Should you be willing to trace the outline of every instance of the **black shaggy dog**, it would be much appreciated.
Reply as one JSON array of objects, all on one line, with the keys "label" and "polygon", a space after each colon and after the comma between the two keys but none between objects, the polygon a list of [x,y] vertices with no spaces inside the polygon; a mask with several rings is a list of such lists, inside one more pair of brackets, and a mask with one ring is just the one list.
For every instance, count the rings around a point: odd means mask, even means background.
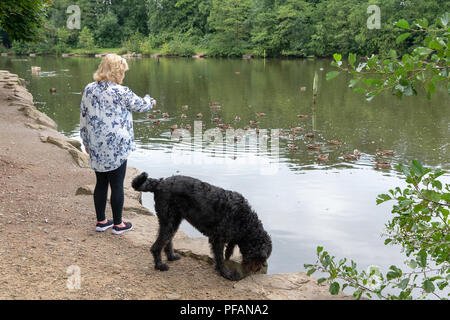
[{"label": "black shaggy dog", "polygon": [[215,260],[216,269],[224,277],[230,280],[239,280],[239,274],[235,271],[228,270],[224,265],[224,248],[226,244],[225,259],[230,259],[236,244],[242,253],[242,266],[245,272],[257,272],[265,263],[271,253],[272,247],[271,238],[264,229],[261,222],[244,197],[239,193],[226,190],[187,176],[174,176],[164,179],[155,179],[149,178],[147,173],[143,173],[133,179],[132,186],[135,190],[154,193],[155,208],[159,222],[159,234],[151,249],[155,263],[155,268],[164,272],[170,268],[161,261],[161,252],[163,248],[169,261],[179,260],[180,256],[173,251],[172,239],[183,219],[187,221],[208,237]]}]

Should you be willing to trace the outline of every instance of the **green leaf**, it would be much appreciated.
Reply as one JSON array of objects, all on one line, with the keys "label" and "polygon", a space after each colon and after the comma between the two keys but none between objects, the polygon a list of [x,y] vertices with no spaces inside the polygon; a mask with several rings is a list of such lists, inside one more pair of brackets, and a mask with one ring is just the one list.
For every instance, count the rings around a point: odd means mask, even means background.
[{"label": "green leaf", "polygon": [[356,290],[353,294],[353,295],[355,298],[355,299],[359,300],[361,297],[363,292],[360,290]]},{"label": "green leaf", "polygon": [[412,34],[410,33],[405,33],[401,34],[401,35],[397,37],[396,42],[398,44],[400,44],[402,42]]},{"label": "green leaf", "polygon": [[401,277],[402,273],[402,271],[398,268],[397,267],[392,265],[391,267],[390,265],[390,271],[386,275],[387,280],[390,280]]},{"label": "green leaf", "polygon": [[350,53],[348,59],[349,64],[353,67],[351,68],[354,68],[354,65],[356,61],[356,54]]},{"label": "green leaf", "polygon": [[416,47],[418,48],[414,49],[413,53],[417,55],[426,57],[427,56],[432,52],[433,52],[433,49],[425,47]]},{"label": "green leaf", "polygon": [[432,281],[431,281],[427,279],[423,282],[423,286],[424,290],[428,293],[434,292],[435,291],[435,287]]},{"label": "green leaf", "polygon": [[367,64],[369,68],[370,69],[376,69],[378,66],[378,57],[377,55],[373,55],[367,60]]},{"label": "green leaf", "polygon": [[440,181],[436,180],[435,179],[432,183],[432,186],[439,190],[442,190],[442,183]]},{"label": "green leaf", "polygon": [[401,19],[394,24],[394,25],[401,28],[405,29],[409,29],[409,22],[404,19]]},{"label": "green leaf", "polygon": [[432,81],[426,83],[425,88],[427,90],[427,94],[430,93],[428,94],[433,94],[435,91],[435,85]]},{"label": "green leaf", "polygon": [[409,22],[403,19],[401,19],[395,23],[395,26],[405,29],[409,29],[410,27],[409,23],[407,23]]},{"label": "green leaf", "polygon": [[[433,190],[423,190],[422,193],[426,198],[431,200],[434,201],[439,202],[441,199],[441,194]],[[426,210],[422,211],[425,212],[425,211]]]},{"label": "green leaf", "polygon": [[318,279],[317,283],[320,284],[326,281],[328,279],[324,278],[319,278],[321,279]]},{"label": "green leaf", "polygon": [[442,40],[442,42],[436,39],[433,39],[433,40],[429,42],[427,46],[432,49],[439,50],[443,49],[445,45],[445,44]]},{"label": "green leaf", "polygon": [[409,282],[409,278],[406,278],[402,280],[398,285],[398,287],[402,289],[402,290],[406,289],[407,286]]},{"label": "green leaf", "polygon": [[388,201],[392,199],[388,194],[379,194],[377,200],[377,204],[384,203],[382,202]]},{"label": "green leaf", "polygon": [[323,251],[323,247],[322,246],[318,246],[317,249],[317,255],[318,255]]},{"label": "green leaf", "polygon": [[423,268],[425,268],[427,264],[427,253],[423,250],[421,250],[417,255],[416,260],[419,266]]},{"label": "green leaf", "polygon": [[332,71],[326,74],[326,80],[329,81],[330,81],[339,75],[339,71]]},{"label": "green leaf", "polygon": [[390,271],[386,274],[386,276],[387,280],[391,280],[397,278],[397,273]]},{"label": "green leaf", "polygon": [[414,269],[417,267],[417,262],[413,260],[410,260],[405,263],[411,268]]},{"label": "green leaf", "polygon": [[307,276],[311,276],[316,270],[317,269],[313,268],[309,270],[308,269]]},{"label": "green leaf", "polygon": [[445,193],[441,195],[441,199],[447,202],[448,203],[450,203],[450,193]]},{"label": "green leaf", "polygon": [[423,176],[424,173],[424,169],[421,163],[417,160],[412,160],[411,167],[412,170],[419,176]]},{"label": "green leaf", "polygon": [[422,28],[424,29],[428,27],[428,20],[425,18],[421,18],[423,19],[418,19],[417,22],[416,26],[417,25]]},{"label": "green leaf", "polygon": [[335,282],[333,282],[330,286],[329,290],[330,294],[335,295],[337,295],[339,292],[340,287],[339,283]]},{"label": "green leaf", "polygon": [[389,54],[388,54],[391,59],[397,59],[398,56],[396,51],[392,49],[390,49]]},{"label": "green leaf", "polygon": [[336,61],[341,61],[342,57],[342,55],[341,54],[337,54],[337,53],[333,55],[333,57],[335,60]]},{"label": "green leaf", "polygon": [[448,284],[448,282],[444,281],[442,281],[438,283],[437,284],[440,290],[444,290],[444,289]]}]

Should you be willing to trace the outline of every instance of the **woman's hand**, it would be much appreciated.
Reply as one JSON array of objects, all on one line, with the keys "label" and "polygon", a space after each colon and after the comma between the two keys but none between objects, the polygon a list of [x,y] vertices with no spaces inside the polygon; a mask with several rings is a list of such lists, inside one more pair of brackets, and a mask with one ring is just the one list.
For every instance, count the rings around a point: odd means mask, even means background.
[{"label": "woman's hand", "polygon": [[88,155],[89,153],[89,148],[85,147],[85,150]]},{"label": "woman's hand", "polygon": [[153,103],[152,108],[156,107],[157,102],[155,98],[153,101]]}]

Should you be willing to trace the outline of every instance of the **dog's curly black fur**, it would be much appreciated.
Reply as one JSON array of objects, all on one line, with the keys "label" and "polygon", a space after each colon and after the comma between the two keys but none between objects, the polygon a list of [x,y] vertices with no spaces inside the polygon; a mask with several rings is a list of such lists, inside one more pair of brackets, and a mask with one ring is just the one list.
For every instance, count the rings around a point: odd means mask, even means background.
[{"label": "dog's curly black fur", "polygon": [[154,192],[155,208],[159,222],[159,234],[151,249],[154,259],[156,269],[164,271],[168,270],[168,266],[161,261],[161,252],[163,247],[169,261],[179,260],[180,256],[173,251],[172,239],[183,219],[187,221],[208,237],[215,260],[216,268],[222,276],[230,280],[239,280],[238,272],[232,272],[224,267],[224,256],[223,252],[226,244],[225,259],[230,259],[236,244],[242,253],[242,264],[245,271],[258,271],[270,256],[272,248],[271,238],[264,229],[261,222],[244,197],[239,193],[226,190],[187,176],[174,176],[164,179],[155,179],[149,178],[147,173],[143,173],[133,179],[132,186],[137,191]]}]

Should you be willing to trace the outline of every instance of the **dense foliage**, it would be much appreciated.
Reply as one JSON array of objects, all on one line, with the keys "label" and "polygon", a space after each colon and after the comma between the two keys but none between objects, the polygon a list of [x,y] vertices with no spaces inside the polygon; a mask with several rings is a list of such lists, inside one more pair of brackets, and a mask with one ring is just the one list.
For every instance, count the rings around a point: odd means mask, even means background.
[{"label": "dense foliage", "polygon": [[396,43],[400,44],[406,41],[415,34],[419,34],[423,39],[423,44],[418,46],[401,56],[392,48],[387,56],[372,55],[366,59],[362,59],[358,64],[356,54],[349,54],[347,64],[343,63],[341,54],[334,54],[332,65],[338,69],[327,73],[327,79],[331,80],[336,77],[342,72],[347,72],[353,77],[348,85],[355,91],[365,93],[367,100],[370,100],[383,91],[390,91],[398,97],[417,95],[419,88],[423,89],[429,99],[434,92],[438,82],[445,82],[450,93],[449,73],[448,68],[450,64],[450,51],[448,47],[449,34],[449,13],[447,12],[439,18],[438,26],[430,27],[427,18],[421,18],[410,24],[407,20],[401,19],[394,24],[403,32],[396,38]]},{"label": "dense foliage", "polygon": [[310,275],[319,270],[328,275],[319,279],[319,283],[327,281],[330,285],[330,293],[335,294],[347,288],[354,288],[353,294],[357,299],[366,294],[369,298],[374,295],[384,299],[408,299],[431,296],[446,300],[450,295],[448,291],[448,283],[450,279],[450,228],[449,224],[450,190],[450,184],[444,184],[437,179],[446,172],[438,169],[433,172],[417,161],[413,161],[409,167],[401,165],[397,167],[406,177],[407,187],[403,189],[398,187],[378,196],[377,205],[389,201],[395,201],[392,211],[394,217],[386,224],[385,233],[385,244],[396,244],[402,247],[406,256],[405,264],[410,269],[406,271],[397,266],[392,265],[384,275],[377,266],[371,266],[366,270],[358,271],[356,262],[343,258],[338,261],[321,247],[317,248],[317,263],[304,265]]},{"label": "dense foliage", "polygon": [[[450,2],[443,0],[370,0],[366,1],[354,0],[125,0],[53,0],[46,19],[45,40],[32,45],[14,44],[20,52],[51,53],[80,48],[78,39],[83,31],[92,35],[96,48],[117,48],[124,47],[124,51],[147,53],[163,49],[171,54],[186,53],[197,50],[207,51],[209,55],[224,56],[238,56],[244,54],[275,56],[330,56],[337,51],[344,55],[351,53],[360,55],[387,54],[391,48],[401,55],[410,47],[418,46],[424,39],[420,33],[412,33],[408,39],[400,43],[395,41],[403,32],[393,25],[402,18],[409,20],[418,17],[424,17],[432,28],[439,23],[437,18],[450,9]],[[71,5],[78,5],[81,10],[81,29],[67,30],[66,22],[69,15],[65,10]],[[366,12],[369,5],[376,5],[380,7],[381,21],[380,29],[367,29],[367,21],[371,15]]]},{"label": "dense foliage", "polygon": [[[8,39],[19,40],[24,40],[28,41],[36,39],[43,28],[45,19],[45,14],[46,10],[50,4],[48,0],[2,0],[0,3],[0,30],[2,29],[8,33]],[[7,37],[5,32],[0,34],[2,40]]]}]

